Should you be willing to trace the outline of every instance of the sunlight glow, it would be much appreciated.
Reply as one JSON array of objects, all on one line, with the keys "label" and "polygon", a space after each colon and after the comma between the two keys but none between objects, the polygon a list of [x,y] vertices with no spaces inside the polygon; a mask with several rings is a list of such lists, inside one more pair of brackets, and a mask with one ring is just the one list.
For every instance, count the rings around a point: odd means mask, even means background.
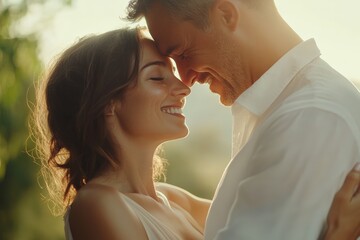
[{"label": "sunlight glow", "polygon": [[[319,0],[315,1],[311,0],[275,0],[280,12],[290,25],[304,40],[310,38],[315,38],[322,53],[322,57],[327,61],[335,68],[351,80],[360,80],[360,70],[358,58],[360,54],[360,15],[357,13],[360,8],[360,2],[356,0]],[[90,33],[99,33],[116,28],[124,26],[129,23],[121,19],[125,14],[125,9],[128,1],[100,0],[74,0],[73,5],[56,13],[55,18],[41,33],[42,41],[42,45],[40,51],[40,56],[44,63],[48,63],[51,58],[79,38]]]}]

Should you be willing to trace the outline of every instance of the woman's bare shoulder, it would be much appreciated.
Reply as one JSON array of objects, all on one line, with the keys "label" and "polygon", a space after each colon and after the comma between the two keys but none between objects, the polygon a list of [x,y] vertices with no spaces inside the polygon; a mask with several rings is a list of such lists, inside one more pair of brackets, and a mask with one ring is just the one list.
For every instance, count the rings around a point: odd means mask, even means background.
[{"label": "woman's bare shoulder", "polygon": [[115,189],[104,185],[92,184],[88,184],[79,190],[74,201],[71,206],[71,212],[73,217],[78,213],[84,213],[83,210],[87,209],[86,214],[92,214],[98,211],[102,212],[109,208],[113,208],[113,205],[117,205],[116,206],[119,211],[128,209],[125,202],[123,198],[119,192]]},{"label": "woman's bare shoulder", "polygon": [[[126,203],[124,197],[120,192],[113,188],[101,185],[89,185],[80,190],[71,206],[71,208],[69,220],[72,234],[74,238],[83,239],[147,239],[145,231],[140,221],[136,215]],[[134,234],[129,236],[129,233]]]}]

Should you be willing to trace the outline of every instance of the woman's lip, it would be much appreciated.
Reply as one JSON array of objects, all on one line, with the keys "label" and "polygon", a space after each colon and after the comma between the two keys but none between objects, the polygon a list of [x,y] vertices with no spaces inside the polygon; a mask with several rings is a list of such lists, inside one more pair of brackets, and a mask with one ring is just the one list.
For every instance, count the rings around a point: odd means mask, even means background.
[{"label": "woman's lip", "polygon": [[181,108],[182,110],[183,106],[184,105],[164,105],[166,106],[162,106],[161,109],[166,108],[172,108],[170,107],[177,108]]},{"label": "woman's lip", "polygon": [[171,108],[169,107],[179,108],[183,109],[185,105],[185,98],[184,98],[180,101],[173,102],[171,103],[167,103],[167,105],[161,106],[161,110],[163,108]]}]

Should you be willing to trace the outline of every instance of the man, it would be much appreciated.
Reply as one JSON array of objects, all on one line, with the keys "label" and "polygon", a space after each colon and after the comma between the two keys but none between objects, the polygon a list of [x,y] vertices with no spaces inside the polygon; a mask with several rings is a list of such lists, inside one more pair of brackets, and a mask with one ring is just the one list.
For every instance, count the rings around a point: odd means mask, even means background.
[{"label": "man", "polygon": [[207,220],[205,235],[205,239],[300,239],[317,239],[323,230],[326,217],[334,195],[343,181],[346,174],[360,157],[360,94],[353,84],[338,73],[320,58],[320,53],[313,38],[304,42],[280,16],[273,0],[132,0],[129,6],[129,19],[135,20],[144,16],[151,34],[163,54],[172,57],[176,63],[182,80],[190,87],[196,82],[208,84],[211,91],[220,95],[220,100],[224,105],[232,106],[234,124],[233,129],[233,158],[227,167],[217,189]]}]

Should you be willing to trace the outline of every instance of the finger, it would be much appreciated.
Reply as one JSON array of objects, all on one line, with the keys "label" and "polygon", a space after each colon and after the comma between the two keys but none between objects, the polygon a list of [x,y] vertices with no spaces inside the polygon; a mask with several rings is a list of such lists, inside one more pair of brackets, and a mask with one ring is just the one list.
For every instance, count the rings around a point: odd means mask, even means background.
[{"label": "finger", "polygon": [[360,163],[357,163],[354,167],[348,174],[345,179],[344,183],[340,190],[338,191],[338,195],[342,196],[340,197],[346,200],[351,200],[354,195],[358,191],[360,180]]},{"label": "finger", "polygon": [[[354,193],[355,191],[354,196],[356,195],[359,195],[360,193],[360,181],[359,179],[357,186],[355,188]],[[360,174],[360,163],[358,162],[354,167],[353,171],[354,171]]]}]

